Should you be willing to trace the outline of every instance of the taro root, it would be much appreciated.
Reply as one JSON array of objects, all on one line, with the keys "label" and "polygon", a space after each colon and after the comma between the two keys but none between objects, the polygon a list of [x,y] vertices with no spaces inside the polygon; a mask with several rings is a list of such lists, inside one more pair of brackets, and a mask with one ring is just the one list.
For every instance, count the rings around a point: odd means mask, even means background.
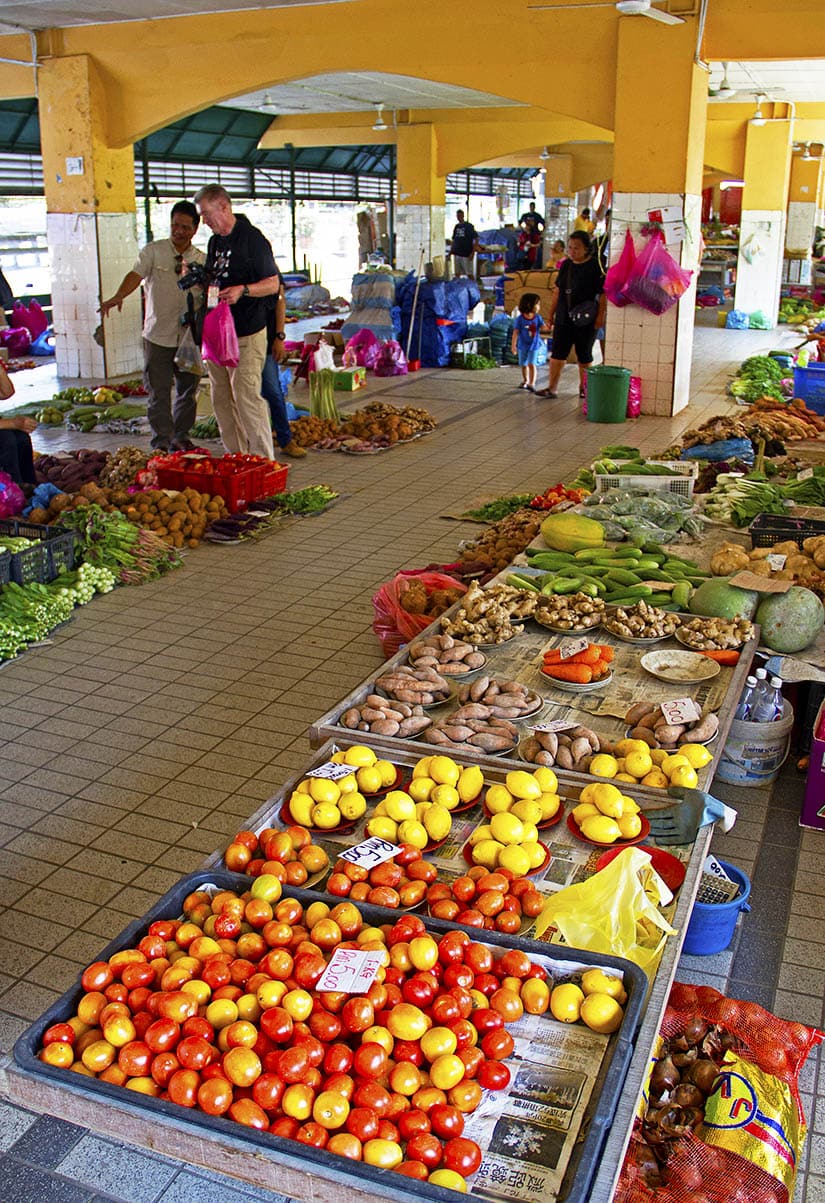
[{"label": "taro root", "polygon": [[697,1086],[706,1097],[710,1095],[719,1072],[716,1063],[709,1059],[701,1058],[688,1067],[685,1077],[686,1081]]}]

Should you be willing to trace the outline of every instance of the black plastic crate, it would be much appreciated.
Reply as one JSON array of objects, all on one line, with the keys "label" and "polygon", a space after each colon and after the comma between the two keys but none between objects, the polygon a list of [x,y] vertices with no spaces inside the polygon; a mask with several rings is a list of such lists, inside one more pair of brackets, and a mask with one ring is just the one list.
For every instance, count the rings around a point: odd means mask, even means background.
[{"label": "black plastic crate", "polygon": [[[193,1111],[161,1099],[140,1095],[103,1081],[44,1064],[37,1056],[45,1030],[52,1024],[68,1020],[75,1013],[78,1000],[84,993],[79,980],[18,1038],[12,1054],[18,1067],[88,1101],[116,1104],[120,1110],[187,1133],[193,1138],[193,1147],[201,1147],[198,1138],[232,1140],[239,1151],[261,1155],[340,1185],[343,1189],[360,1186],[379,1195],[387,1190],[387,1171],[313,1148],[302,1149],[296,1142],[197,1111]],[[628,995],[621,1027],[609,1039],[560,1193],[566,1203],[585,1203],[615,1114],[639,1029],[648,988],[645,972],[626,959],[479,929],[475,938],[500,948],[517,948],[555,963],[563,976],[585,966],[598,966],[620,972]],[[202,869],[181,879],[144,917],[133,922],[93,960],[107,960],[116,952],[136,945],[151,923],[159,919],[180,916],[186,895],[205,886],[244,892],[253,884],[248,876],[217,869]],[[455,1191],[392,1174],[392,1199],[418,1203],[423,1199],[454,1203]],[[395,924],[403,913],[360,902],[356,905],[368,925]],[[331,896],[318,891],[287,887],[283,896],[296,898],[306,907],[317,900],[328,905]],[[438,936],[450,930],[468,930],[452,922],[425,917],[426,930]]]},{"label": "black plastic crate", "polygon": [[794,540],[800,543],[807,538],[825,534],[825,521],[806,518],[797,518],[781,515],[760,514],[749,527],[752,547],[768,547],[787,540]]},{"label": "black plastic crate", "polygon": [[10,579],[19,584],[37,583],[48,583],[63,573],[70,571],[75,567],[77,542],[75,532],[65,528],[42,525],[15,518],[0,520],[0,535],[26,538],[38,541],[37,545],[11,555]]},{"label": "black plastic crate", "polygon": [[4,551],[0,553],[0,587],[9,583],[11,579],[11,553]]}]

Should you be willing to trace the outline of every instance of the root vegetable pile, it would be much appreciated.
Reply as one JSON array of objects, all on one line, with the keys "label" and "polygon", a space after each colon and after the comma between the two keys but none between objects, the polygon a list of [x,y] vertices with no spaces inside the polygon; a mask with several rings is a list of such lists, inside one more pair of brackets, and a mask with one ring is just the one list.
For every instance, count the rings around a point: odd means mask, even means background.
[{"label": "root vegetable pile", "polygon": [[409,704],[404,702],[390,701],[376,694],[370,694],[363,704],[351,707],[342,713],[338,720],[339,724],[346,728],[385,736],[403,738],[414,738],[431,725],[432,719],[425,714],[420,704]]},{"label": "root vegetable pile", "polygon": [[491,525],[478,539],[464,545],[461,551],[460,560],[475,567],[482,565],[488,570],[500,570],[508,566],[529,545],[539,532],[542,519],[542,512],[523,508]]},{"label": "root vegetable pile", "polygon": [[536,609],[537,595],[504,585],[494,585],[484,590],[474,581],[462,599],[461,606],[452,617],[442,617],[441,622],[442,631],[452,636],[457,636],[472,644],[499,644],[524,631],[523,624],[513,623],[513,619],[531,617]]},{"label": "root vegetable pile", "polygon": [[462,675],[481,668],[486,662],[486,657],[471,644],[455,639],[449,635],[444,634],[423,637],[415,640],[408,646],[408,655],[410,664],[417,668],[429,667],[435,669],[443,676],[455,676]]},{"label": "root vegetable pile", "polygon": [[76,492],[87,482],[99,483],[106,470],[111,457],[107,452],[91,450],[80,450],[59,455],[39,455],[35,461],[35,476],[38,484],[47,482],[68,493]]}]

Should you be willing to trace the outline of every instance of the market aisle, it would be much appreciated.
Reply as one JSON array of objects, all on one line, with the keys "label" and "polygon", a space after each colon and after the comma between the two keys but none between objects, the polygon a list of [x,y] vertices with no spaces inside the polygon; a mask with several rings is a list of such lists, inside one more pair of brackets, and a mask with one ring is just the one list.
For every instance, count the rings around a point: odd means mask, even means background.
[{"label": "market aisle", "polygon": [[[106,940],[147,909],[182,873],[195,868],[307,757],[306,727],[382,661],[372,622],[371,594],[399,568],[453,560],[459,541],[477,535],[479,527],[441,519],[476,496],[543,488],[574,473],[606,441],[619,436],[652,453],[713,412],[727,409],[724,390],[730,368],[748,355],[790,342],[790,335],[697,330],[694,404],[674,421],[652,418],[622,428],[591,425],[579,418],[573,369],[567,370],[559,402],[542,402],[516,390],[517,368],[478,373],[431,371],[393,380],[374,380],[348,407],[376,398],[428,407],[441,423],[436,433],[389,454],[359,458],[314,452],[290,468],[290,487],[326,481],[342,493],[341,501],[323,517],[291,522],[260,543],[198,549],[179,572],[142,588],[116,590],[80,612],[50,646],[32,651],[0,672],[0,697],[6,717],[0,783],[0,903],[5,909],[0,974],[0,1038],[3,1050],[70,983]],[[754,907],[735,948],[717,958],[690,958],[682,977],[736,990],[797,1018],[822,1023],[824,945],[810,942],[812,920],[821,915],[822,899],[814,858],[822,839],[795,827],[793,781],[771,801],[760,791],[739,790],[740,820],[731,835],[714,840],[714,850],[754,875]],[[0,1104],[0,1168],[9,1202],[66,1203],[92,1199],[168,1203],[193,1196],[207,1203],[249,1199],[252,1193],[228,1179],[206,1179],[178,1162],[137,1152],[63,1123]],[[796,1196],[807,1203],[825,1200],[825,1130],[814,1059],[803,1078],[812,1136],[807,1151],[811,1173]],[[43,446],[117,446],[124,438],[51,432]]]}]

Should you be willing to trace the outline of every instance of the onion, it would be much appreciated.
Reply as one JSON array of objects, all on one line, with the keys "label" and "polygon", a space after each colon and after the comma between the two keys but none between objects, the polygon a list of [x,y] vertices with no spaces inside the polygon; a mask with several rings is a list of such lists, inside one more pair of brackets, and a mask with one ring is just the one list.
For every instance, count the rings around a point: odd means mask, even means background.
[{"label": "onion", "polygon": [[685,1108],[704,1108],[705,1097],[700,1089],[694,1083],[686,1082],[681,1084],[672,1092],[670,1100],[674,1105]]},{"label": "onion", "polygon": [[688,1067],[684,1081],[695,1084],[706,1097],[711,1094],[719,1072],[715,1062],[709,1059],[701,1058]]},{"label": "onion", "polygon": [[658,1061],[651,1072],[650,1085],[651,1092],[658,1096],[678,1085],[680,1081],[680,1074],[678,1069],[671,1058],[668,1056]]}]

